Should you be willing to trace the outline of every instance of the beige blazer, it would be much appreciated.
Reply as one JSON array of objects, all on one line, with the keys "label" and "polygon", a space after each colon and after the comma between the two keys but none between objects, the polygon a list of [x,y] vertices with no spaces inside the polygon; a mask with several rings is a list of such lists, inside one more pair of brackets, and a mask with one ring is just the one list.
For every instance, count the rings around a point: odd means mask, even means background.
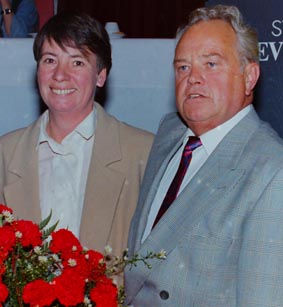
[{"label": "beige blazer", "polygon": [[[80,240],[87,247],[102,251],[107,244],[111,245],[115,254],[120,255],[123,249],[127,248],[127,239],[129,226],[137,201],[138,194],[153,136],[149,133],[122,123],[106,113],[100,105],[96,104],[97,114],[97,120],[94,145],[88,176],[80,232]],[[38,120],[28,127],[7,134],[0,138],[0,201],[13,209],[16,217],[40,222],[41,218],[39,199],[38,156],[37,145],[40,128],[40,121]]]}]

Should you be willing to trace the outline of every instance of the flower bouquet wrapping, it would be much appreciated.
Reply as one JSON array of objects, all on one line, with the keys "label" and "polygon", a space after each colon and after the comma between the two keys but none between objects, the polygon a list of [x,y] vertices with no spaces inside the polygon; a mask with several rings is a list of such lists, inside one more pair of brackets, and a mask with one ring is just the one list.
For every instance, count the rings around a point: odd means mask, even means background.
[{"label": "flower bouquet wrapping", "polygon": [[24,220],[14,220],[12,209],[0,204],[0,306],[11,307],[41,307],[45,306],[52,307],[72,306],[79,307],[113,307],[122,306],[124,298],[123,288],[118,288],[113,281],[113,276],[120,274],[126,265],[136,265],[136,261],[141,261],[150,268],[150,264],[146,260],[153,258],[165,259],[165,252],[155,253],[149,253],[144,257],[134,256],[131,260],[127,256],[126,250],[121,258],[112,256],[108,247],[106,254],[83,248],[77,238],[68,229],[60,229],[56,231],[56,225],[46,229],[50,216],[38,225],[30,221]]}]

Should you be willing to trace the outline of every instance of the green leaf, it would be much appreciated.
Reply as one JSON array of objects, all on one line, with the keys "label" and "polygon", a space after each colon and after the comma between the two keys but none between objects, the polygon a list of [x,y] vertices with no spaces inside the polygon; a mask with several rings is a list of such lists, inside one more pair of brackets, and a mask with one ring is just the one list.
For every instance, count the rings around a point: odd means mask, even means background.
[{"label": "green leaf", "polygon": [[48,224],[49,223],[52,216],[52,210],[51,210],[49,215],[40,223],[39,224],[39,229],[42,231],[43,239],[46,239],[56,228],[59,222],[59,220],[53,225],[49,228],[45,229],[44,229]]}]

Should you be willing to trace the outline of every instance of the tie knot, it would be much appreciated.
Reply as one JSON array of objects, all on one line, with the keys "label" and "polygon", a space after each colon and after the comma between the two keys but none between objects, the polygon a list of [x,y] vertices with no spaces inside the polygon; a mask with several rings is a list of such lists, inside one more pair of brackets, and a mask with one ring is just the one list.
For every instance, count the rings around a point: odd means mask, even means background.
[{"label": "tie knot", "polygon": [[190,136],[188,140],[186,145],[185,146],[185,150],[188,151],[192,151],[202,145],[200,138],[195,136]]}]

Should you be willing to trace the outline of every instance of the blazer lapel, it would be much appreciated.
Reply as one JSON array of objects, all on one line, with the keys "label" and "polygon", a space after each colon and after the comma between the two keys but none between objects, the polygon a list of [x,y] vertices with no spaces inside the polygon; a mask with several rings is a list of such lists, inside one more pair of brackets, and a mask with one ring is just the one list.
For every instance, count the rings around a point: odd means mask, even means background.
[{"label": "blazer lapel", "polygon": [[89,170],[81,225],[80,234],[81,241],[90,248],[96,248],[102,251],[107,243],[111,230],[113,219],[121,190],[123,186],[125,179],[124,175],[116,171],[112,168],[111,164],[122,159],[120,147],[119,133],[117,123],[110,118],[98,104],[96,104],[97,114],[97,124],[95,132],[95,136],[93,152]]},{"label": "blazer lapel", "polygon": [[178,116],[176,116],[174,112],[174,119],[168,123],[171,125],[166,129],[166,131],[160,134],[160,137],[156,138],[151,151],[147,167],[150,171],[146,171],[144,176],[139,199],[139,203],[133,218],[132,226],[136,226],[131,228],[130,237],[138,239],[133,242],[129,241],[129,248],[130,254],[139,249],[141,244],[141,240],[147,221],[150,209],[161,179],[171,158],[181,145],[183,140],[183,136],[187,128],[183,124]]},{"label": "blazer lapel", "polygon": [[41,217],[39,199],[39,190],[38,167],[38,154],[36,149],[39,133],[39,119],[35,124],[25,130],[17,145],[13,156],[8,167],[8,183],[4,188],[4,194],[6,203],[10,206],[15,208],[14,213],[16,218],[31,220],[37,222],[41,222]]}]

